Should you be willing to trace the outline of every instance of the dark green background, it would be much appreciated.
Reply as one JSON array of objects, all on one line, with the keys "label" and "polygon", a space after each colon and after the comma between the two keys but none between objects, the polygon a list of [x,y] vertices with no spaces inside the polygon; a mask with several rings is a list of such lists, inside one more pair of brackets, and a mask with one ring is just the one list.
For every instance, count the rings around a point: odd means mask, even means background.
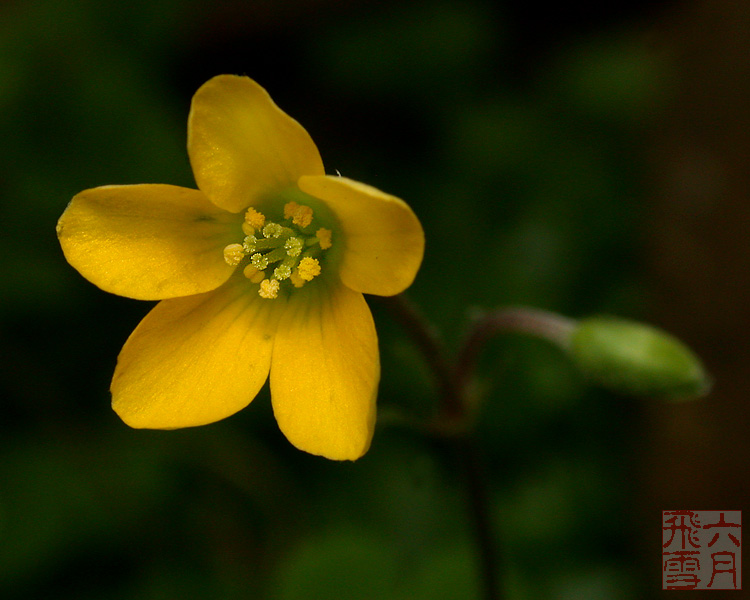
[{"label": "dark green background", "polygon": [[[172,432],[131,431],[110,411],[108,385],[120,347],[151,304],[115,297],[96,289],[66,264],[54,234],[55,222],[74,193],[103,184],[166,183],[195,187],[184,146],[190,97],[203,82],[219,73],[247,74],[266,87],[278,105],[308,128],[328,169],[405,198],[421,219],[428,239],[424,264],[410,294],[455,347],[472,308],[526,304],[576,317],[602,312],[654,320],[691,341],[710,338],[664,316],[653,257],[661,242],[654,158],[661,123],[679,101],[680,39],[659,34],[659,27],[677,27],[692,14],[680,3],[631,3],[550,8],[514,1],[336,2],[212,2],[169,0],[29,0],[0,5],[0,359],[0,596],[10,600],[46,598],[72,599],[273,598],[283,599],[477,599],[480,587],[459,467],[443,445],[397,424],[394,412],[428,415],[435,401],[430,376],[415,349],[377,300],[370,299],[382,343],[381,417],[370,453],[356,463],[334,463],[295,451],[275,426],[266,389],[245,411],[216,425]],[[508,598],[615,599],[645,598],[660,589],[660,509],[742,509],[741,490],[727,496],[710,487],[704,496],[732,506],[687,506],[696,496],[659,493],[663,479],[650,466],[650,446],[662,438],[659,423],[683,423],[685,405],[664,409],[590,389],[554,349],[539,341],[510,336],[492,341],[481,359],[481,383],[488,394],[477,424]],[[721,348],[719,340],[697,350]]]}]

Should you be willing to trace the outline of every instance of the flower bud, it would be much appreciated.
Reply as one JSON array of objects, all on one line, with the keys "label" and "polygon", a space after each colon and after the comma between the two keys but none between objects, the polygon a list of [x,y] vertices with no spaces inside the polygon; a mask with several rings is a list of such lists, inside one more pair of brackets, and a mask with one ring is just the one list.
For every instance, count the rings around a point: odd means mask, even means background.
[{"label": "flower bud", "polygon": [[581,320],[571,333],[569,351],[573,361],[581,372],[592,381],[613,391],[638,396],[647,396],[678,400],[695,398],[706,394],[710,387],[710,381],[700,361],[694,353],[680,341],[663,331],[637,322],[613,318],[596,317]]}]

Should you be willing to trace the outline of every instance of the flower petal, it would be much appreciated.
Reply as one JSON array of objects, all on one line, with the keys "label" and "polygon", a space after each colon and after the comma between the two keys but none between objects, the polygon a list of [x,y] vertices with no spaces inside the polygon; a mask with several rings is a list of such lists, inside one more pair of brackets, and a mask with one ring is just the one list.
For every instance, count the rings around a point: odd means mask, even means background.
[{"label": "flower petal", "polygon": [[190,295],[215,289],[227,280],[234,270],[223,259],[223,247],[232,241],[232,224],[239,234],[236,216],[216,208],[201,191],[167,185],[146,184],[126,186],[107,186],[86,190],[75,196],[58,222],[57,233],[67,261],[90,281],[105,291],[138,299],[151,300]]},{"label": "flower petal", "polygon": [[368,450],[373,433],[376,413],[375,404],[380,371],[377,336],[370,311],[362,295],[341,285],[329,287],[311,283],[294,293],[280,322],[275,343],[270,378],[273,407],[279,427],[291,443],[303,451],[337,460],[356,460]]},{"label": "flower petal", "polygon": [[387,296],[398,294],[411,285],[421,263],[424,251],[424,233],[418,219],[408,205],[400,199],[382,192],[372,187],[343,177],[321,176],[304,176],[297,182],[301,190],[324,201],[336,213],[346,238],[346,245],[340,269],[340,276],[345,285],[358,292]]},{"label": "flower petal", "polygon": [[125,423],[135,428],[168,429],[208,424],[230,416],[248,405],[262,387],[269,373],[276,324],[284,306],[284,300],[267,301],[248,290],[247,284],[237,278],[218,290],[199,295],[162,301],[146,316],[129,338],[119,356],[111,387],[113,408]]},{"label": "flower petal", "polygon": [[188,123],[188,152],[198,187],[217,205],[233,212],[238,212],[253,204],[263,196],[294,185],[301,175],[324,174],[323,164],[316,146],[307,132],[300,124],[278,108],[264,89],[250,78],[230,75],[221,75],[211,79],[200,88],[193,97]]}]

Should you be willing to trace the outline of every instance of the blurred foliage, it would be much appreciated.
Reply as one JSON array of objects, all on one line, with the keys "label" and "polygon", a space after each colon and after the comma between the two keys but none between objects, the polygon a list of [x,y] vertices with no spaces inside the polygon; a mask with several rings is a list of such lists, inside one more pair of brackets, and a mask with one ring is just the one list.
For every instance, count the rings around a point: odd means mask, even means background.
[{"label": "blurred foliage", "polygon": [[[327,167],[405,198],[420,216],[428,238],[424,267],[410,293],[452,343],[459,338],[470,308],[523,303],[576,316],[602,311],[634,316],[644,308],[639,269],[643,131],[653,107],[668,90],[638,23],[618,5],[581,27],[541,39],[516,4],[480,0],[419,2],[202,2],[198,0],[16,0],[0,5],[0,155],[0,210],[5,229],[0,241],[0,380],[5,414],[0,448],[0,596],[7,599],[336,598],[475,598],[479,590],[459,468],[440,444],[390,424],[387,416],[398,409],[425,416],[435,402],[429,376],[414,348],[374,299],[384,365],[379,405],[384,416],[370,453],[356,464],[334,464],[291,449],[276,428],[266,391],[236,417],[209,427],[173,432],[129,431],[109,409],[108,384],[120,346],[150,305],[106,295],[86,282],[66,264],[55,238],[55,222],[74,193],[96,185],[150,182],[194,186],[185,150],[186,120],[191,94],[209,77],[224,72],[247,74],[262,83],[281,107],[306,127],[319,147]],[[628,511],[634,405],[586,388],[562,357],[543,343],[511,336],[493,341],[482,358],[482,385],[489,397],[479,422],[509,598],[641,598],[643,581],[634,571]]]}]

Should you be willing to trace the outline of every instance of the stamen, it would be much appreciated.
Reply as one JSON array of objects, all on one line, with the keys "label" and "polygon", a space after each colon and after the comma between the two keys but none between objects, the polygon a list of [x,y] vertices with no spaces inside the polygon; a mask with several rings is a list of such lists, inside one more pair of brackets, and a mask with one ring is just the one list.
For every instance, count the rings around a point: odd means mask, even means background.
[{"label": "stamen", "polygon": [[331,238],[332,234],[331,230],[321,228],[317,230],[316,235],[321,249],[325,250],[332,246]]},{"label": "stamen", "polygon": [[302,228],[309,226],[312,221],[313,217],[313,211],[310,207],[306,206],[300,206],[294,213],[292,222]]},{"label": "stamen", "polygon": [[284,207],[284,219],[288,219],[292,218],[300,206],[297,202],[293,201],[289,201],[291,202],[286,203]]},{"label": "stamen", "polygon": [[260,282],[259,294],[262,298],[269,299],[274,299],[278,297],[279,285],[280,287],[279,281],[275,279],[265,279]]},{"label": "stamen", "polygon": [[303,241],[299,238],[295,237],[291,237],[285,242],[284,247],[286,249],[288,257],[295,257],[299,256],[302,250],[303,246]]},{"label": "stamen", "polygon": [[224,259],[227,264],[231,266],[236,266],[244,259],[245,253],[242,245],[234,243],[236,244],[230,244],[225,247],[223,251]]},{"label": "stamen", "polygon": [[298,268],[299,277],[306,281],[310,281],[315,277],[320,274],[321,268],[318,260],[310,257],[304,257],[300,262]]},{"label": "stamen", "polygon": [[260,283],[265,277],[265,273],[259,270],[251,264],[248,264],[243,271],[243,275],[247,278],[254,283]]},{"label": "stamen", "polygon": [[245,237],[240,244],[230,244],[224,248],[224,260],[231,266],[243,265],[243,276],[259,286],[258,292],[261,297],[269,299],[277,298],[282,286],[300,288],[322,273],[321,259],[325,250],[332,247],[332,231],[324,227],[313,226],[314,212],[312,207],[289,201],[283,207],[284,221],[271,221],[262,213],[252,207],[247,209],[241,227]]},{"label": "stamen", "polygon": [[261,213],[251,207],[247,209],[245,216],[245,222],[251,227],[255,229],[260,229],[264,226],[265,222],[265,216]]},{"label": "stamen", "polygon": [[292,273],[289,278],[290,282],[297,288],[301,288],[306,282],[299,274],[298,269],[295,269]]}]

